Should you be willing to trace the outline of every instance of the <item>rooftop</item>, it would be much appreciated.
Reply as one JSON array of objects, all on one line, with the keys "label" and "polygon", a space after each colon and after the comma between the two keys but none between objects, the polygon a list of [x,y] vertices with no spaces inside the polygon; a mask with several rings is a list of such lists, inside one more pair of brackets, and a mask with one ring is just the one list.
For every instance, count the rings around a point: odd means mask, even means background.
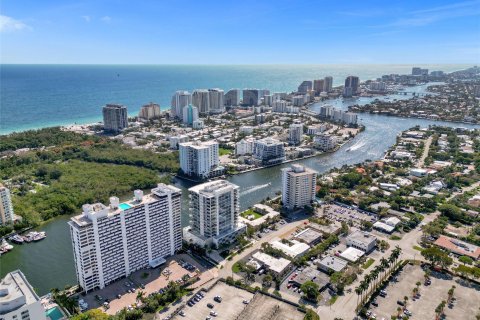
[{"label": "rooftop", "polygon": [[307,228],[295,236],[295,238],[308,244],[311,244],[316,242],[322,237],[322,233],[319,232],[314,229],[310,228]]},{"label": "rooftop", "polygon": [[288,260],[284,258],[276,258],[265,253],[258,251],[252,255],[253,258],[268,267],[268,269],[277,273],[281,273],[289,266],[291,262]]},{"label": "rooftop", "polygon": [[355,262],[366,253],[362,252],[364,251],[351,247],[348,248],[340,254],[340,257],[346,259],[346,260],[351,262]]},{"label": "rooftop", "polygon": [[110,204],[107,206],[101,203],[85,204],[82,207],[83,213],[73,217],[70,220],[80,226],[88,225],[94,217],[99,218],[107,216],[110,217],[132,208],[152,202],[157,201],[159,197],[163,197],[173,193],[182,192],[179,188],[161,183],[157,185],[157,187],[152,189],[150,194],[144,195],[142,190],[134,190],[134,196],[131,200],[120,203],[119,199],[116,197],[110,197]]},{"label": "rooftop", "polygon": [[333,256],[327,256],[321,260],[317,260],[315,261],[318,266],[323,266],[336,272],[339,272],[343,270],[348,264],[348,262],[340,258]]},{"label": "rooftop", "polygon": [[208,182],[189,188],[190,193],[191,192],[200,193],[206,195],[211,195],[209,196],[215,195],[215,194],[224,192],[231,189],[239,188],[238,186],[226,180],[216,180],[214,181]]},{"label": "rooftop", "polygon": [[349,235],[347,239],[362,243],[367,245],[373,241],[376,241],[377,238],[369,233],[367,232],[357,231]]},{"label": "rooftop", "polygon": [[310,246],[304,243],[295,240],[291,240],[289,241],[293,244],[291,246],[287,244],[281,242],[277,240],[278,241],[275,241],[271,242],[272,247],[280,250],[290,257],[295,258],[301,255],[310,249]]},{"label": "rooftop", "polygon": [[5,314],[26,304],[32,304],[40,300],[39,298],[27,280],[23,273],[19,270],[16,270],[9,273],[4,277],[0,283],[0,314]]},{"label": "rooftop", "polygon": [[471,257],[475,259],[480,259],[480,247],[456,239],[441,235],[435,242],[435,245],[439,246],[460,255],[465,255]]}]

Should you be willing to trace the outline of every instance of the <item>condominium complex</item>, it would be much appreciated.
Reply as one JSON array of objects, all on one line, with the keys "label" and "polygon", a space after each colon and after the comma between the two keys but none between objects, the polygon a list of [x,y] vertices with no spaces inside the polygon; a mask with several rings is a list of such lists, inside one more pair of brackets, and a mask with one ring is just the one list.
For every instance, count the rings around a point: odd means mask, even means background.
[{"label": "condominium complex", "polygon": [[243,92],[243,97],[242,104],[248,106],[256,106],[260,103],[259,102],[261,96],[258,89],[244,89]]},{"label": "condominium complex", "polygon": [[300,93],[307,93],[311,91],[312,89],[312,81],[308,81],[303,81],[299,86],[297,91]]},{"label": "condominium complex", "polygon": [[241,90],[239,89],[231,89],[225,94],[224,99],[224,105],[227,106],[238,106],[240,105],[241,95]]},{"label": "condominium complex", "polygon": [[284,206],[289,209],[297,208],[301,208],[307,205],[310,205],[315,198],[315,193],[317,172],[303,166],[295,164],[290,167],[282,169],[282,201]]},{"label": "condominium complex", "polygon": [[205,89],[198,89],[194,91],[192,95],[192,101],[191,103],[198,108],[199,114],[204,115],[208,114],[210,110],[210,108],[209,91]]},{"label": "condominium complex", "polygon": [[236,143],[235,148],[235,154],[239,156],[243,155],[252,154],[255,141],[255,139],[253,138],[245,138],[247,139],[243,139]]},{"label": "condominium complex", "polygon": [[359,78],[355,76],[348,76],[345,80],[344,91],[343,93],[344,97],[351,97],[358,94],[359,86]]},{"label": "condominium complex", "polygon": [[270,165],[280,163],[285,160],[285,154],[284,145],[281,141],[268,137],[267,138],[256,140],[254,144],[253,155],[255,159],[259,162],[264,165]]},{"label": "condominium complex", "polygon": [[192,95],[190,92],[181,90],[182,91],[177,91],[172,98],[171,109],[171,116],[176,117],[180,119],[182,119],[183,115],[183,108],[188,105],[192,104]]},{"label": "condominium complex", "polygon": [[316,95],[319,95],[323,90],[324,92],[324,87],[325,83],[324,79],[317,79],[319,80],[314,80],[313,85],[313,89]]},{"label": "condominium complex", "polygon": [[144,119],[149,120],[157,118],[159,118],[161,114],[161,110],[159,105],[152,102],[149,103],[149,104],[142,106],[139,112],[138,117]]},{"label": "condominium complex", "polygon": [[324,78],[324,87],[323,91],[328,93],[332,91],[333,81],[333,77],[329,76],[328,76]]},{"label": "condominium complex", "polygon": [[297,145],[301,143],[303,138],[303,124],[299,123],[294,123],[290,125],[289,130],[289,136],[288,140],[289,144],[293,145]]},{"label": "condominium complex", "polygon": [[14,212],[11,199],[10,190],[1,184],[0,185],[0,225],[8,224],[13,222],[14,214]]},{"label": "condominium complex", "polygon": [[197,119],[198,121],[199,115],[198,108],[190,104],[190,105],[183,107],[182,116],[183,123],[187,124],[188,125],[193,125],[193,124]]},{"label": "condominium complex", "polygon": [[217,142],[213,141],[202,142],[198,141],[179,143],[180,167],[185,175],[192,176],[197,178],[204,179],[218,175],[223,172],[223,167],[219,167],[219,147]]},{"label": "condominium complex", "polygon": [[239,223],[239,186],[231,183],[225,180],[218,180],[198,185],[189,189],[190,206],[189,204],[190,225],[185,231],[185,238],[202,245],[212,245],[217,246],[234,241],[239,234],[245,232],[245,225]]},{"label": "condominium complex", "polygon": [[138,270],[148,267],[155,267],[163,263],[165,258],[174,254],[182,245],[181,214],[181,190],[175,187],[163,184],[159,184],[150,194],[145,196],[141,190],[135,190],[133,200],[121,203],[117,197],[110,197],[110,204],[106,206],[100,203],[82,205],[83,213],[73,217],[69,223],[73,247],[76,272],[79,285],[87,292],[99,288],[103,288],[109,284]]},{"label": "condominium complex", "polygon": [[24,275],[20,270],[18,270],[7,273],[0,283],[0,319],[5,320],[45,320],[46,318],[45,310],[39,297]]},{"label": "condominium complex", "polygon": [[337,137],[335,136],[330,135],[322,133],[317,133],[314,137],[314,147],[323,151],[328,151],[332,150],[336,147],[337,143]]},{"label": "condominium complex", "polygon": [[117,133],[128,127],[128,118],[127,109],[125,106],[117,104],[108,104],[103,107],[103,116],[104,130],[108,132],[112,132]]},{"label": "condominium complex", "polygon": [[214,114],[216,114],[221,113],[225,111],[224,104],[224,90],[216,88],[214,89],[209,89],[209,113]]}]

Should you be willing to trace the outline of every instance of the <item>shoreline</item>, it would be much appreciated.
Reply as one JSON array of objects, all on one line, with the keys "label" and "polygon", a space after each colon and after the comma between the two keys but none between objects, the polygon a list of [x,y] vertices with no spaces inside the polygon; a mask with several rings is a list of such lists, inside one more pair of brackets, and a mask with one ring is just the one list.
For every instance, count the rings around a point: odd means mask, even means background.
[{"label": "shoreline", "polygon": [[376,115],[392,117],[396,118],[413,119],[417,119],[433,121],[445,122],[454,123],[464,124],[473,125],[480,125],[480,122],[479,122],[457,121],[444,119],[435,119],[424,117],[407,116],[399,115],[395,115],[384,113],[373,113],[365,111],[364,112],[354,111],[348,111],[357,114],[365,114]]}]

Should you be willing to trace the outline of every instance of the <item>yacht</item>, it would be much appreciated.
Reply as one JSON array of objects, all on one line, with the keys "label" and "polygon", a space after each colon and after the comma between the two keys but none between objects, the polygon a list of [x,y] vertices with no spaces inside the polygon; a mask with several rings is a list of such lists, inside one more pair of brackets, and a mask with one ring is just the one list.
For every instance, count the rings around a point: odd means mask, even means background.
[{"label": "yacht", "polygon": [[12,242],[18,244],[22,244],[24,243],[24,239],[20,235],[16,234],[12,236],[8,239]]}]

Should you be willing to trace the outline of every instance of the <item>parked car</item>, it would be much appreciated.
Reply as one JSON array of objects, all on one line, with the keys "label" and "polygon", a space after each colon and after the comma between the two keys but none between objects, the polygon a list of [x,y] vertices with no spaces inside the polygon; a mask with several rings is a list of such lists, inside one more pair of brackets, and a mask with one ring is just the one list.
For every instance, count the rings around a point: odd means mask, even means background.
[{"label": "parked car", "polygon": [[212,309],[213,307],[214,309],[214,305],[212,303],[208,303],[207,306],[207,307]]}]

